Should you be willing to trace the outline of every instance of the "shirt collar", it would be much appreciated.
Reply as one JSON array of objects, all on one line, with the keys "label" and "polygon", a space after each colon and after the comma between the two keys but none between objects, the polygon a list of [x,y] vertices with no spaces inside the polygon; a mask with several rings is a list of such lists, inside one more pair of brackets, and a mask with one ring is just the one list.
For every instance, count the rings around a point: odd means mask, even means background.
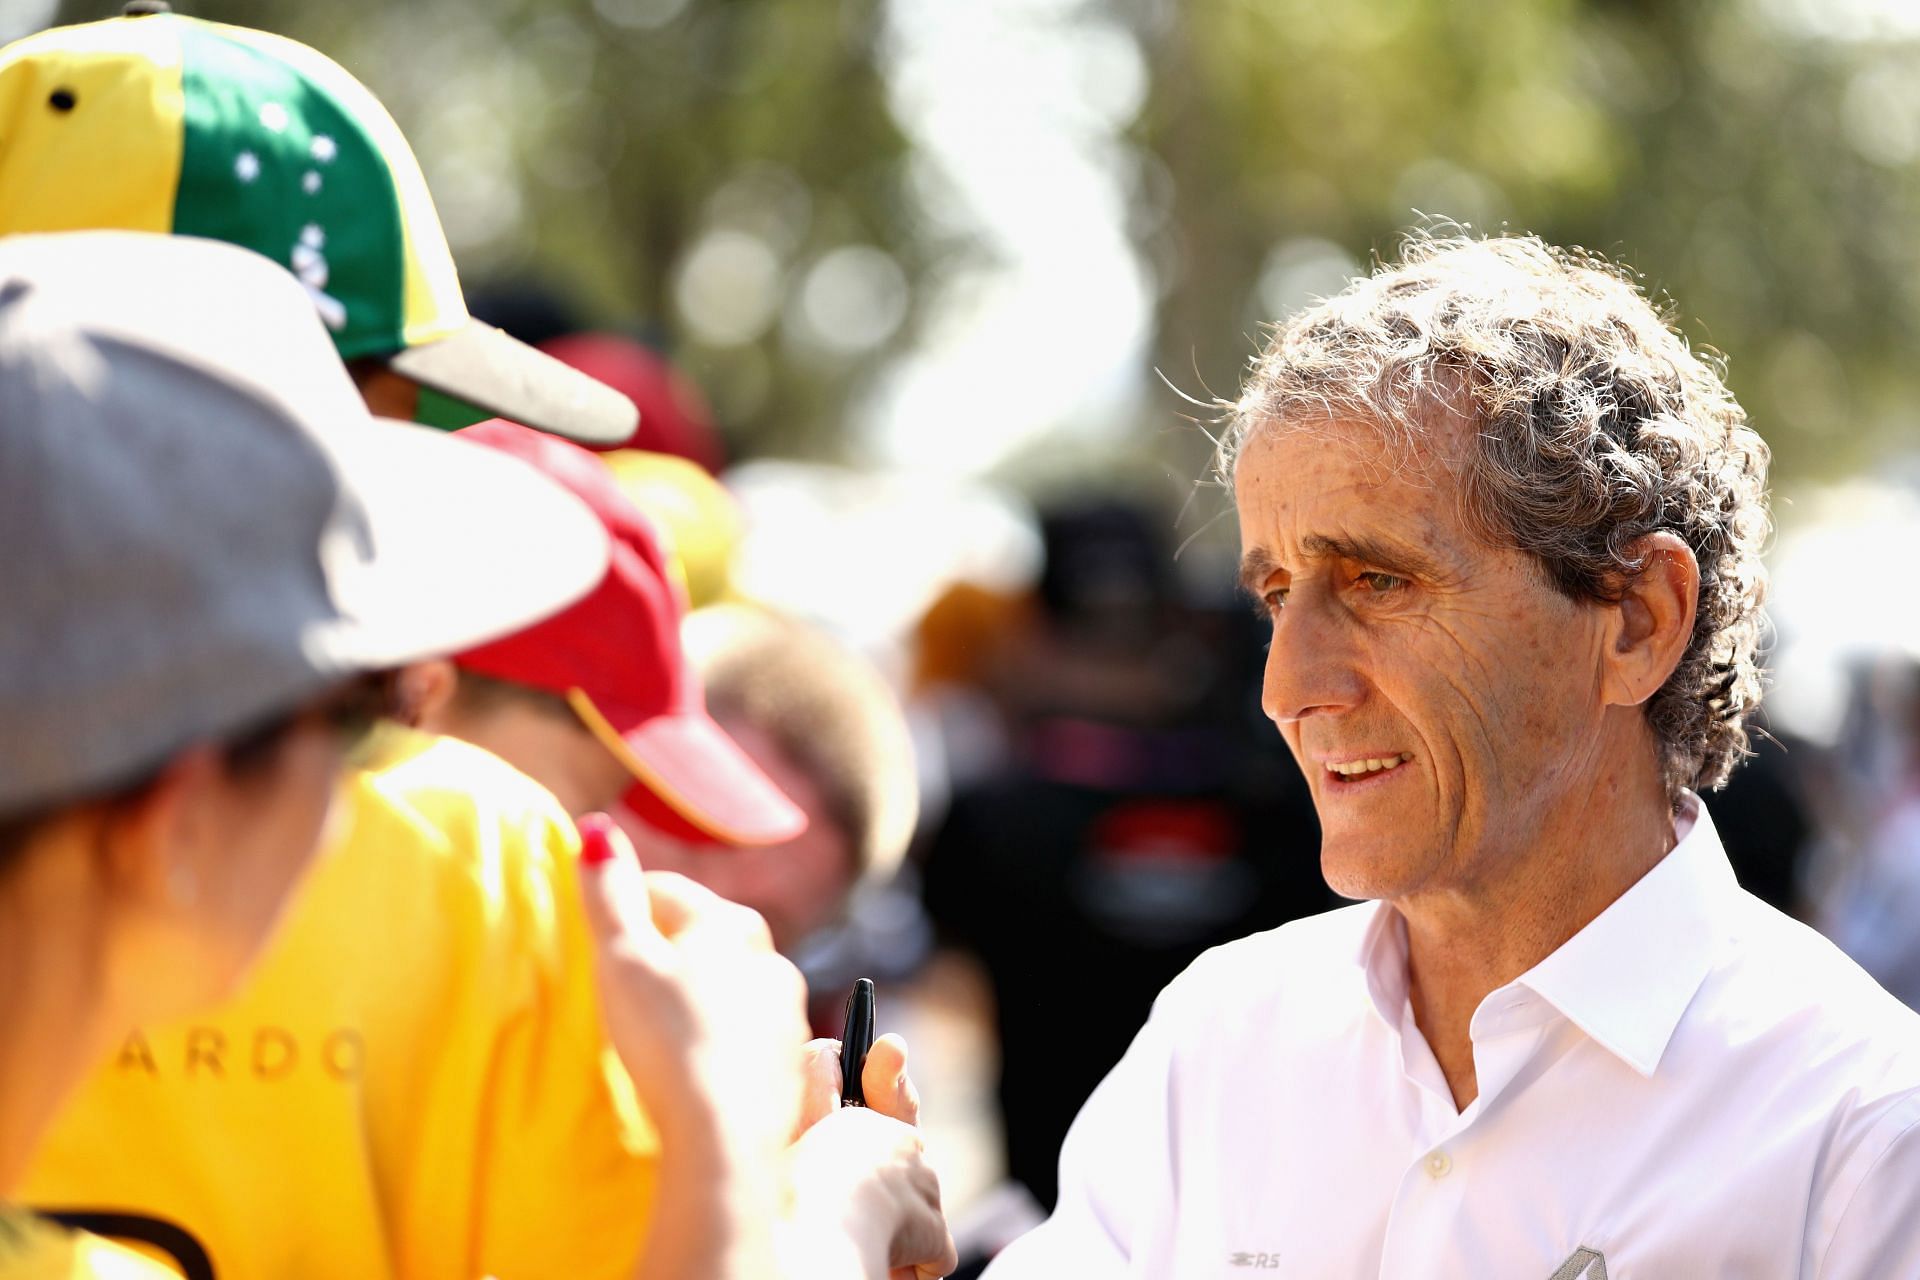
[{"label": "shirt collar", "polygon": [[[1681,1018],[1711,966],[1719,938],[1718,919],[1738,886],[1712,821],[1696,795],[1685,793],[1676,823],[1676,846],[1638,881],[1568,941],[1516,980],[1553,1006],[1585,1034],[1645,1077],[1653,1074]],[[1387,1026],[1398,1029],[1408,996],[1406,934],[1400,914],[1385,902],[1377,903],[1355,957],[1364,971],[1370,1001]]]},{"label": "shirt collar", "polygon": [[1714,825],[1698,797],[1686,792],[1676,822],[1677,844],[1666,856],[1584,928],[1517,981],[1553,1005],[1594,1041],[1647,1077],[1653,1075],[1680,1020],[1711,967],[1719,942],[1722,911],[1739,889]]},{"label": "shirt collar", "polygon": [[1365,979],[1367,993],[1376,1012],[1388,1027],[1398,1034],[1409,997],[1408,946],[1404,922],[1398,912],[1383,900],[1371,904],[1371,917],[1361,937],[1356,957]]}]

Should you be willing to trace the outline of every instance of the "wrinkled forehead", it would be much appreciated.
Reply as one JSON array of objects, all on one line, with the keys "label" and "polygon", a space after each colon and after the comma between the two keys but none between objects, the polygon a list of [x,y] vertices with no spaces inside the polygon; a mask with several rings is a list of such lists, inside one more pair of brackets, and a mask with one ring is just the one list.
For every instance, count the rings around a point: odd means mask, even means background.
[{"label": "wrinkled forehead", "polygon": [[[1412,412],[1390,416],[1363,407],[1301,406],[1246,419],[1236,426],[1229,478],[1238,500],[1249,467],[1274,466],[1276,451],[1295,457],[1334,457],[1357,466],[1382,486],[1392,479],[1416,486],[1458,489],[1479,430],[1475,418],[1436,402]],[[1274,450],[1276,443],[1288,446],[1283,452]]]},{"label": "wrinkled forehead", "polygon": [[1243,571],[1285,569],[1296,573],[1309,563],[1335,557],[1355,559],[1437,580],[1457,578],[1493,549],[1466,521],[1467,473],[1460,461],[1473,436],[1458,420],[1416,424],[1409,431],[1375,420],[1317,416],[1267,422],[1246,435],[1236,459],[1232,484],[1242,542]]}]

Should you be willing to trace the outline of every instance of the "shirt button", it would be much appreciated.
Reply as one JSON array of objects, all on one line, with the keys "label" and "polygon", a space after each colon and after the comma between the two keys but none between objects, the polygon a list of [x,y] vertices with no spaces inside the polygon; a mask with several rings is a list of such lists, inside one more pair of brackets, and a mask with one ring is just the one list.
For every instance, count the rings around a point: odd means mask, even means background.
[{"label": "shirt button", "polygon": [[1450,1173],[1452,1166],[1451,1157],[1444,1151],[1435,1151],[1428,1156],[1425,1162],[1426,1169],[1430,1177],[1436,1180],[1443,1179]]}]

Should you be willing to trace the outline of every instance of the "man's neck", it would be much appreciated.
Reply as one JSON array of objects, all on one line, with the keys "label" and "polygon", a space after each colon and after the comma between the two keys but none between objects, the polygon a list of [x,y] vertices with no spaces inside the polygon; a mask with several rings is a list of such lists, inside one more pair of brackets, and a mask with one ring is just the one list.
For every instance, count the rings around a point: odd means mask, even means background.
[{"label": "man's neck", "polygon": [[12,1195],[28,1167],[32,1153],[71,1088],[80,1081],[111,1040],[102,1030],[112,1021],[102,1015],[91,921],[68,909],[71,895],[47,892],[27,868],[19,868],[0,903],[0,1055],[0,1200]]},{"label": "man's neck", "polygon": [[1675,843],[1671,809],[1656,772],[1629,767],[1571,795],[1524,849],[1515,851],[1500,877],[1471,891],[1411,896],[1393,903],[1407,924],[1409,996],[1415,1020],[1445,1075],[1457,1108],[1464,1109],[1478,1094],[1470,1033],[1471,1017],[1487,995],[1523,975],[1574,936],[1658,864]]}]

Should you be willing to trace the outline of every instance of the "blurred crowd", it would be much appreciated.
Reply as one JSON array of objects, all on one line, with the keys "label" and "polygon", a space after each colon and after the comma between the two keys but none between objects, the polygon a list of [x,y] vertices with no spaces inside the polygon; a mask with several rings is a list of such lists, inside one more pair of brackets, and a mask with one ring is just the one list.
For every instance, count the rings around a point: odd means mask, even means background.
[{"label": "blurred crowd", "polygon": [[[914,761],[912,777],[850,747],[844,759],[918,822],[887,837],[881,856],[843,854],[837,878],[806,880],[775,851],[670,863],[765,914],[817,993],[816,1030],[830,1034],[844,988],[859,973],[881,976],[886,1023],[939,1046],[925,1123],[942,1148],[963,1255],[978,1263],[1053,1207],[1058,1149],[1075,1114],[1142,1022],[1155,995],[1206,948],[1339,905],[1317,867],[1318,830],[1303,780],[1257,703],[1266,629],[1214,557],[1180,554],[1181,506],[1122,491],[1034,503],[1012,490],[944,492],[935,517],[924,504],[875,497],[868,535],[919,548],[920,581],[901,574],[877,591],[925,600],[879,625],[767,567],[843,554],[838,545],[794,546],[782,518],[837,500],[858,478],[826,468],[718,467],[724,433],[687,390],[659,448],[713,469],[681,469],[651,496],[693,558],[697,605],[746,598],[743,581],[759,582],[784,611],[886,679],[867,709],[877,719],[903,715],[911,735],[886,731],[894,762]],[[1887,634],[1832,662],[1825,675],[1845,692],[1839,721],[1816,739],[1761,713],[1750,759],[1733,774],[1713,811],[1741,884],[1766,902],[1821,929],[1907,1005],[1920,1009],[1920,657]],[[615,383],[654,404],[674,378],[664,357],[632,342],[626,366],[654,381]],[[796,697],[839,679],[831,661],[773,663]],[[971,540],[1019,548],[985,566],[956,561],[949,548]],[[597,335],[577,341],[609,353],[623,340]],[[858,825],[852,848],[868,849],[870,826]],[[494,318],[511,326],[520,312],[505,303]],[[562,314],[551,299],[532,313]]]},{"label": "blurred crowd", "polygon": [[[1028,582],[1014,588],[950,581],[893,649],[881,653],[912,725],[920,771],[921,819],[911,854],[895,875],[853,894],[831,935],[793,953],[834,993],[857,971],[884,974],[910,1005],[894,1017],[959,1020],[974,1054],[944,1057],[977,1075],[943,1080],[926,1122],[948,1144],[963,1256],[982,1257],[1052,1208],[1059,1146],[1080,1106],[1138,1029],[1155,995],[1205,948],[1340,904],[1320,877],[1316,817],[1297,769],[1257,705],[1265,632],[1216,566],[1177,559],[1176,510],[1120,494],[1038,509],[1031,517],[1043,554]],[[1821,929],[1907,1005],[1920,1004],[1920,661],[1891,646],[1835,670],[1847,693],[1845,717],[1830,738],[1817,741],[1761,719],[1752,755],[1715,799],[1716,822],[1742,885],[1767,902]]]},{"label": "blurred crowd", "polygon": [[[812,1035],[834,1038],[854,979],[876,979],[880,1026],[914,1045],[915,1113],[937,1166],[962,1275],[1053,1208],[1058,1155],[1071,1120],[1143,1022],[1156,995],[1206,948],[1340,905],[1319,872],[1319,832],[1306,784],[1258,702],[1268,625],[1237,590],[1212,541],[1182,553],[1182,503],[1123,489],[1040,498],[978,481],[880,480],[835,467],[744,457],[707,395],[634,316],[629,329],[583,329],[570,300],[542,281],[471,282],[463,305],[476,318],[633,403],[638,429],[587,451],[510,423],[471,424],[519,406],[481,403],[456,433],[541,469],[600,516],[615,556],[606,584],[544,621],[531,616],[410,656],[393,679],[380,768],[434,757],[427,738],[463,739],[539,782],[569,818],[611,815],[595,849],[624,834],[647,872],[673,872],[764,919],[772,945],[804,978]],[[1741,882],[1758,896],[1822,930],[1911,1007],[1920,997],[1920,650],[1892,636],[1835,666],[1845,713],[1821,740],[1768,720],[1713,812]],[[126,25],[177,20],[152,14],[116,20],[33,61],[32,50],[0,53],[18,101],[59,118],[104,109],[98,66],[127,53]],[[89,1120],[61,1129],[26,1198],[107,1235],[115,1224],[89,1213]],[[288,266],[325,316],[353,272],[347,210],[296,227]],[[37,140],[44,169],[28,170],[16,150],[0,167],[0,232],[123,226],[69,204],[47,215],[17,184],[45,180],[70,140]],[[271,45],[240,43],[249,58],[283,57],[270,73],[210,58],[198,74],[233,78],[220,110],[299,81],[315,103],[338,90],[338,73]],[[458,371],[354,367],[376,353],[342,350],[372,408],[386,377],[415,380],[401,418],[432,421],[428,400],[462,401]],[[308,138],[310,195],[337,172],[331,99],[293,122]],[[405,820],[455,828],[483,821],[443,798]],[[247,242],[219,209],[180,231]],[[6,799],[63,802],[124,773]],[[262,168],[249,149],[214,165],[250,185]],[[486,765],[432,785],[483,792]],[[157,1039],[118,1049],[121,1076],[132,1052],[171,1062]],[[179,1050],[185,1064],[214,1053],[205,1039]],[[286,110],[248,124],[284,134]],[[684,740],[648,727],[677,718]],[[550,1087],[530,1066],[525,1088]],[[86,1105],[131,1105],[98,1093]]]},{"label": "blurred crowd", "polygon": [[[885,1023],[940,1046],[925,1124],[943,1149],[963,1255],[978,1263],[1053,1207],[1058,1151],[1071,1120],[1144,1019],[1155,995],[1206,948],[1340,905],[1319,874],[1319,832],[1304,781],[1257,703],[1266,629],[1207,546],[1181,555],[1181,506],[1118,490],[1039,502],[974,483],[912,502],[864,492],[870,537],[915,548],[919,577],[898,571],[878,592],[918,598],[877,624],[782,571],[845,551],[791,516],[860,492],[858,477],[826,468],[722,465],[724,431],[685,388],[657,448],[696,463],[635,500],[672,522],[698,587],[688,635],[719,628],[759,583],[789,626],[805,628],[869,671],[865,712],[888,745],[838,748],[872,787],[895,791],[852,826],[834,877],[807,878],[782,850],[666,863],[763,912],[816,991],[816,1031],[831,1034],[841,993],[856,974],[881,977]],[[1717,823],[1742,885],[1768,903],[1821,929],[1909,1006],[1920,1007],[1920,660],[1887,635],[1832,663],[1827,675],[1846,692],[1840,721],[1817,739],[1761,713],[1753,751],[1714,804]],[[835,662],[795,635],[755,664],[792,699],[822,698],[809,720],[841,743],[824,687],[843,682]],[[649,380],[614,383],[654,405],[676,381],[665,358],[628,339],[549,338],[601,353],[592,371],[644,370]],[[983,566],[954,558],[952,545],[971,541],[1017,548]],[[527,308],[524,287],[493,318],[563,314],[555,301]],[[752,744],[775,713],[720,712]],[[808,747],[757,754],[785,782]],[[918,817],[889,827],[876,857],[873,810]],[[704,664],[715,705],[735,680]]]}]

